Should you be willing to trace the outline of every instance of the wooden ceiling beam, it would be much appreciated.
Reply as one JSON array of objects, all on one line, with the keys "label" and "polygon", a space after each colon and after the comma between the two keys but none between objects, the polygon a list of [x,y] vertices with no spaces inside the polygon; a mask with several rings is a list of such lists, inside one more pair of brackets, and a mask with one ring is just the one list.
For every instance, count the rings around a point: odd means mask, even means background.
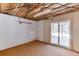
[{"label": "wooden ceiling beam", "polygon": [[75,10],[68,11],[61,13],[54,15],[55,17],[66,14],[79,11],[79,9],[75,9]]},{"label": "wooden ceiling beam", "polygon": [[[16,5],[15,9],[11,10],[13,11],[15,10],[18,11],[16,9],[19,7],[20,3],[16,3]],[[13,14],[11,11],[10,14],[14,15],[14,11]]]},{"label": "wooden ceiling beam", "polygon": [[[8,9],[1,10],[3,11],[7,11],[15,9],[16,8],[10,8]],[[17,8],[26,7],[24,4],[23,6],[21,6],[17,7]]]},{"label": "wooden ceiling beam", "polygon": [[[38,11],[29,15],[29,16],[41,11],[45,9],[47,9],[51,6],[55,4],[49,4],[49,6],[45,7],[43,7]],[[28,16],[27,14],[26,16]]]},{"label": "wooden ceiling beam", "polygon": [[[64,5],[65,7],[70,8],[77,8],[75,7],[73,6],[77,6],[75,5],[70,7],[66,5]],[[74,4],[72,3],[67,3],[70,4]],[[57,3],[61,5],[63,4]]]},{"label": "wooden ceiling beam", "polygon": [[[49,13],[45,14],[45,18],[46,17],[49,15],[53,16],[53,14],[54,14],[61,11],[68,9],[68,7],[66,8],[61,10],[51,13]],[[76,6],[72,6],[71,8],[75,7]],[[40,17],[44,16],[42,15],[40,16],[38,17]],[[61,6],[59,7],[57,8],[61,8]],[[52,10],[58,9],[56,8]],[[68,3],[69,4],[64,4],[66,5],[70,4]],[[65,5],[61,5],[63,6]]]},{"label": "wooden ceiling beam", "polygon": [[36,5],[27,11],[28,13],[37,7],[41,6],[40,3]]},{"label": "wooden ceiling beam", "polygon": [[1,3],[0,5],[0,13],[1,11]]},{"label": "wooden ceiling beam", "polygon": [[[66,4],[64,5],[61,5],[62,6],[56,7],[56,8],[52,8],[52,11],[63,7],[63,6],[68,5],[69,3]],[[49,13],[46,13],[46,14],[49,14]],[[51,13],[51,12],[50,12]],[[36,13],[35,14],[36,14]],[[33,15],[34,15],[34,14]],[[43,14],[44,15],[44,14]],[[42,15],[41,16],[42,16]],[[39,16],[38,17],[39,17]]]},{"label": "wooden ceiling beam", "polygon": [[[59,12],[61,12],[61,11],[69,9],[69,7],[66,8],[61,10],[59,10],[55,12],[49,14],[52,15],[52,16]],[[78,9],[79,9],[79,7],[75,8],[74,8],[75,6],[70,7],[74,9]],[[79,4],[78,3],[78,5],[79,5]],[[77,6],[77,5],[76,4],[76,6]]]},{"label": "wooden ceiling beam", "polygon": [[[68,8],[68,6],[64,5],[62,6],[64,6]],[[57,3],[60,5],[63,5],[59,3]],[[70,4],[69,2],[68,4]]]},{"label": "wooden ceiling beam", "polygon": [[[72,12],[79,11],[79,8],[74,8],[75,9],[68,10],[62,13],[57,13],[58,12],[68,9],[68,8],[66,8],[62,10],[60,10],[53,13],[50,13],[46,15],[42,15],[42,17],[46,18],[46,17],[49,18],[47,16],[50,15],[54,17],[55,16],[56,17],[56,16],[63,15],[63,14],[72,13]],[[72,6],[72,8],[76,6]],[[40,18],[41,16],[36,18]],[[57,13],[57,14],[56,13]]]},{"label": "wooden ceiling beam", "polygon": [[58,9],[58,8],[62,8],[64,6],[70,4],[68,3],[64,5],[62,5],[56,8],[52,8],[52,11]]},{"label": "wooden ceiling beam", "polygon": [[[16,12],[17,13],[12,14],[15,15],[24,7],[20,7]],[[17,9],[19,5],[17,5],[15,9]],[[23,6],[26,4],[23,4],[25,3],[21,4]]]},{"label": "wooden ceiling beam", "polygon": [[50,5],[46,7],[42,7],[39,11],[36,12],[31,14],[32,15],[28,15],[30,16],[42,11],[42,10],[50,8],[52,5],[54,5],[54,4],[50,4]]},{"label": "wooden ceiling beam", "polygon": [[[69,4],[68,2],[67,4],[59,6],[60,7],[52,8],[52,11],[63,7],[64,6]],[[57,2],[57,4],[58,4],[58,3]]]},{"label": "wooden ceiling beam", "polygon": [[[28,13],[32,10],[41,5],[40,4],[40,3],[36,5],[24,13]],[[26,14],[22,17],[26,17],[27,14]]]}]

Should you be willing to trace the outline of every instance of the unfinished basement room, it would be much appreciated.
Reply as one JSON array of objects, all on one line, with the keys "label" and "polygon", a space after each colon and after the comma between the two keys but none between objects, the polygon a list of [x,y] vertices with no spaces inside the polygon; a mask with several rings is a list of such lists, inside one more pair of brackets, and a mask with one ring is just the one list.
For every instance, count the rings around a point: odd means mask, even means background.
[{"label": "unfinished basement room", "polygon": [[0,3],[0,56],[79,56],[79,4],[77,3]]}]

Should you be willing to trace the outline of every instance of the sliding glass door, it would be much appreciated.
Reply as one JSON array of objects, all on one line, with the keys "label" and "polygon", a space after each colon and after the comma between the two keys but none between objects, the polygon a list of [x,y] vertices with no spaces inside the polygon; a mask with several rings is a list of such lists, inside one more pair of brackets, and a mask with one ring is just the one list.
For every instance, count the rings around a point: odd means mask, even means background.
[{"label": "sliding glass door", "polygon": [[59,22],[53,22],[51,25],[51,43],[55,44],[66,47],[70,47],[70,21],[63,21]]},{"label": "sliding glass door", "polygon": [[70,28],[70,22],[66,21],[64,22],[60,22],[60,26],[59,24],[60,28],[59,37],[60,37],[60,41],[59,45],[67,47],[69,47],[70,39],[70,30],[69,32]]},{"label": "sliding glass door", "polygon": [[51,39],[52,37],[51,43],[58,44],[58,23],[56,22],[54,23],[52,23],[51,26]]}]

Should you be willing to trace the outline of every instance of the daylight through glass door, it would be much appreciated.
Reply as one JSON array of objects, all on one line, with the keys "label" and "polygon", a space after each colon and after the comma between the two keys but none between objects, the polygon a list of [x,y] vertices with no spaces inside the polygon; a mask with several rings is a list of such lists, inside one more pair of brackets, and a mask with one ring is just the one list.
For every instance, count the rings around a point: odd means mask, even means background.
[{"label": "daylight through glass door", "polygon": [[63,21],[59,22],[53,22],[51,25],[51,43],[55,44],[66,47],[70,47],[70,21]]}]

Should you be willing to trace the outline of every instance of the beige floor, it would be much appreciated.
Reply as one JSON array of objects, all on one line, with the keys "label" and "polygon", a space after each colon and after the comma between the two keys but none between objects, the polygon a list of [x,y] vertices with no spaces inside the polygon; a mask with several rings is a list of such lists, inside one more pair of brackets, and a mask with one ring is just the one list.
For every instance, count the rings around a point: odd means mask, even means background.
[{"label": "beige floor", "polygon": [[72,55],[77,56],[79,55],[79,54],[75,52],[65,49],[55,46],[54,46],[47,44],[37,41],[35,41],[25,44],[15,47],[5,50],[0,52],[0,56],[74,56]]}]

